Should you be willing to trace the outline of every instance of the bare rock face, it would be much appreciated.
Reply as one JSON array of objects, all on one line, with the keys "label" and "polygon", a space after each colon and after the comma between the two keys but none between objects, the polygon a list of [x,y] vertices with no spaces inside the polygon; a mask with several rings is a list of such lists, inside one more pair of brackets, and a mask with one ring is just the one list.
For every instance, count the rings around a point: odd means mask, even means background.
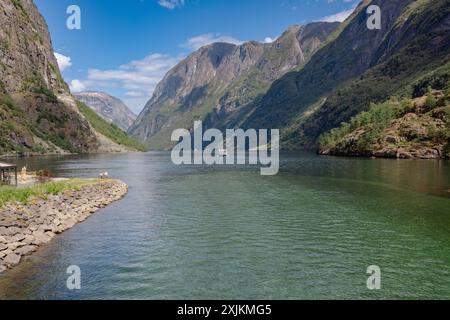
[{"label": "bare rock face", "polygon": [[[160,148],[168,147],[170,143],[169,130],[195,118],[211,122],[211,115],[224,116],[235,111],[256,97],[271,82],[293,69],[304,64],[319,47],[327,37],[340,24],[336,23],[314,23],[306,26],[293,26],[274,42],[270,44],[266,44],[255,42],[249,42],[239,45],[224,43],[215,43],[201,48],[184,60],[171,70],[157,87],[153,96],[129,131],[135,137],[143,141],[150,142],[150,148]],[[161,144],[151,145],[158,138],[162,140]]]},{"label": "bare rock face", "polygon": [[1,79],[7,92],[9,93],[20,92],[24,90],[37,89],[33,86],[42,86],[55,92],[64,92],[68,91],[66,85],[61,79],[56,59],[54,55],[49,33],[46,24],[44,20],[31,0],[26,0],[14,1],[6,0],[0,2],[0,25],[2,26],[0,30],[0,69]]},{"label": "bare rock face", "polygon": [[[380,103],[395,95],[400,96],[417,80],[448,62],[450,36],[450,19],[449,4],[447,0],[422,1],[414,0],[366,0],[360,2],[355,11],[338,29],[329,40],[310,60],[301,70],[287,74],[273,84],[272,88],[258,101],[251,116],[241,127],[286,128],[282,138],[282,148],[299,149],[316,149],[318,140],[321,135],[347,122],[356,115],[370,108],[370,103]],[[378,5],[382,10],[381,29],[374,32],[367,28],[367,8],[371,5]],[[325,102],[318,104],[325,97]]]},{"label": "bare rock face", "polygon": [[129,127],[133,124],[137,116],[119,99],[102,92],[82,92],[80,93],[75,93],[74,96],[76,99],[84,103],[97,113],[99,115],[107,121],[116,125],[123,130],[127,131]]},{"label": "bare rock face", "polygon": [[160,131],[165,126],[174,122],[164,114],[172,109],[180,115],[185,114],[202,105],[213,95],[217,94],[240,76],[250,69],[258,60],[263,53],[264,45],[251,42],[241,46],[225,43],[215,43],[201,48],[173,68],[156,88],[153,96],[129,131],[135,137],[144,141]]},{"label": "bare rock face", "polygon": [[102,143],[97,139],[98,135],[89,122],[80,113],[66,83],[62,79],[54,53],[49,32],[45,21],[32,0],[1,0],[0,5],[0,135],[0,154],[21,154],[97,152]]}]

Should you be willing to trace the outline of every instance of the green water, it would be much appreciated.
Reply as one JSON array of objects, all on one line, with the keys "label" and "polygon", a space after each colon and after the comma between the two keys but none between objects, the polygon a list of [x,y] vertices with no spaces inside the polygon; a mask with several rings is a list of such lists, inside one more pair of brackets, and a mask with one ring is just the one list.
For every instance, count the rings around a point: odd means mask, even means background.
[{"label": "green water", "polygon": [[[85,222],[64,233],[12,271],[0,277],[0,298],[101,299],[339,299],[375,299],[450,298],[450,162],[380,160],[321,157],[307,153],[282,153],[280,174],[273,177],[259,176],[259,167],[177,167],[171,164],[168,153],[144,154],[82,156],[24,159],[16,161],[33,169],[49,168],[60,176],[92,177],[105,170],[128,183],[131,188],[127,197],[95,214]],[[77,264],[82,270],[82,290],[71,291],[66,288],[66,268]],[[382,273],[382,289],[374,291],[368,290],[366,269],[371,265],[379,265]]]}]

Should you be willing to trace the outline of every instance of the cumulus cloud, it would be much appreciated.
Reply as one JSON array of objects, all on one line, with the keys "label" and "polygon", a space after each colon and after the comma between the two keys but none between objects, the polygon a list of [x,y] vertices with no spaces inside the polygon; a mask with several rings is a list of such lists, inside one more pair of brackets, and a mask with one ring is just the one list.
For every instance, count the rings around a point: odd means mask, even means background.
[{"label": "cumulus cloud", "polygon": [[76,93],[81,92],[86,90],[86,85],[81,81],[77,79],[75,79],[70,82],[69,86],[72,93]]},{"label": "cumulus cloud", "polygon": [[264,39],[264,43],[269,43],[267,44],[272,43],[277,39],[275,39],[271,37],[267,37]]},{"label": "cumulus cloud", "polygon": [[342,11],[332,15],[324,17],[318,21],[327,22],[342,22],[344,21],[354,12],[355,8],[350,8],[352,9]]},{"label": "cumulus cloud", "polygon": [[157,54],[151,54],[140,60],[134,60],[117,68],[108,70],[90,69],[88,71],[87,79],[83,80],[73,80],[70,85],[72,92],[79,92],[87,89],[96,90],[100,88],[106,90],[109,88],[117,88],[125,90],[125,94],[124,102],[128,104],[135,112],[139,112],[145,104],[151,97],[156,86],[163,78],[167,72],[181,60],[181,57],[174,57],[167,55],[155,53]]},{"label": "cumulus cloud", "polygon": [[[178,56],[156,53],[147,56],[140,60],[134,60],[112,69],[102,70],[96,68],[92,68],[87,71],[87,75],[85,79],[75,79],[70,82],[70,87],[72,92],[78,92],[88,90],[102,90],[107,92],[112,89],[123,92],[120,96],[123,100],[131,109],[137,113],[141,111],[147,101],[151,98],[158,83],[162,80],[169,70],[175,66],[185,55]],[[205,45],[215,42],[224,42],[236,44],[241,44],[242,42],[230,36],[226,36],[218,34],[205,34],[188,39],[181,47],[190,50],[196,50]]]},{"label": "cumulus cloud", "polygon": [[184,48],[195,51],[204,46],[213,43],[218,42],[222,42],[234,44],[238,45],[243,43],[243,41],[241,41],[231,36],[223,35],[219,34],[207,33],[209,34],[204,34],[190,38],[184,43],[181,46]]},{"label": "cumulus cloud", "polygon": [[185,0],[159,0],[158,2],[160,6],[161,6],[170,10],[172,10],[178,7],[184,6]]},{"label": "cumulus cloud", "polygon": [[56,52],[54,54],[57,60],[57,61],[60,71],[63,71],[70,67],[72,65],[71,58],[69,57]]}]

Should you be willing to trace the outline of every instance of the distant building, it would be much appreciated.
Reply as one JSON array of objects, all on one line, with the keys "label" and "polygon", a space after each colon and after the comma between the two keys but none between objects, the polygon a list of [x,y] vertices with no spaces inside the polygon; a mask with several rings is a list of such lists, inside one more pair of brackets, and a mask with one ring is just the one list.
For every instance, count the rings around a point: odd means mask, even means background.
[{"label": "distant building", "polygon": [[17,166],[13,164],[11,164],[0,162],[0,185],[13,185],[17,186],[18,185],[17,172]]}]

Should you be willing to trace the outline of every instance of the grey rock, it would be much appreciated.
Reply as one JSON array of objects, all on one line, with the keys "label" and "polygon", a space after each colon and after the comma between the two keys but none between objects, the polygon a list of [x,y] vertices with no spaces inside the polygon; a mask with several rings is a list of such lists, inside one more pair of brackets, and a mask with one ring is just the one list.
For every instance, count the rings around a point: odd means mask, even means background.
[{"label": "grey rock", "polygon": [[25,246],[20,248],[16,250],[15,251],[16,254],[23,256],[28,255],[36,251],[37,247],[32,245],[27,245]]},{"label": "grey rock", "polygon": [[14,236],[10,239],[10,241],[15,242],[19,242],[25,239],[25,235],[21,234],[18,234]]},{"label": "grey rock", "polygon": [[3,229],[0,229],[0,235],[5,236],[13,236],[17,234],[21,231],[20,229],[16,227],[12,227],[8,228],[3,227]]},{"label": "grey rock", "polygon": [[12,242],[7,245],[9,249],[13,251],[20,247],[24,246],[26,244],[22,242]]},{"label": "grey rock", "polygon": [[120,128],[126,132],[136,119],[136,115],[119,99],[102,92],[83,92],[74,94],[75,98],[80,101],[84,103],[99,115],[107,121],[115,124]]},{"label": "grey rock", "polygon": [[13,253],[12,253],[8,255],[2,261],[8,265],[13,266],[19,264],[21,259],[21,256],[17,254]]},{"label": "grey rock", "polygon": [[38,245],[49,243],[51,240],[51,238],[46,234],[40,231],[35,231],[33,234],[33,235],[35,239],[36,240],[32,243]]}]

